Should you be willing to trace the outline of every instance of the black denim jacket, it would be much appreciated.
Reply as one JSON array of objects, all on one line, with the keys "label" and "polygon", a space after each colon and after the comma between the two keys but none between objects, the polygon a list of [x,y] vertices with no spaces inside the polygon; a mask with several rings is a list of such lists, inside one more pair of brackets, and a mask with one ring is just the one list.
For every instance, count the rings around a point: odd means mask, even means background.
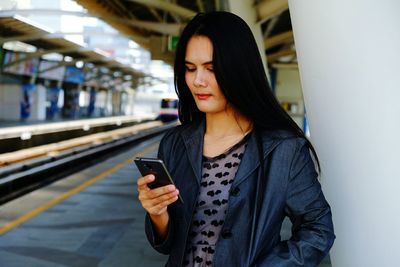
[{"label": "black denim jacket", "polygon": [[[227,213],[216,247],[213,266],[220,267],[270,266],[272,267],[317,266],[329,251],[335,238],[330,207],[324,197],[310,153],[304,139],[296,137],[292,134],[281,131],[260,133],[263,150],[263,165],[261,169],[255,133],[251,133],[246,150],[231,188]],[[184,204],[176,202],[168,207],[170,218],[167,237],[163,241],[158,240],[148,216],[146,216],[146,234],[152,246],[161,253],[170,255],[166,266],[181,266],[183,261],[185,246],[200,186],[203,140],[205,128],[205,122],[195,124],[179,126],[167,132],[160,144],[159,155],[165,162],[184,201]],[[289,217],[293,224],[291,239],[282,241],[279,234],[284,216]]]}]

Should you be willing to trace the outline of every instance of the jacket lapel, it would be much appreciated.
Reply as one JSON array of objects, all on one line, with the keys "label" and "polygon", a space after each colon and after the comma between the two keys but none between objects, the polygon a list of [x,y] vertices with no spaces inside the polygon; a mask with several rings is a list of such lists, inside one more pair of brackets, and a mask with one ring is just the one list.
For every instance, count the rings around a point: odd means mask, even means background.
[{"label": "jacket lapel", "polygon": [[[197,183],[201,184],[202,165],[202,161],[205,126],[205,118],[199,123],[188,127],[181,133],[185,146],[190,164],[196,177]],[[235,177],[233,184],[236,186],[244,180],[260,165],[258,152],[256,135],[252,132],[250,137],[244,154]],[[276,138],[276,135],[264,132],[262,135],[263,150],[264,154],[262,158],[266,159],[268,155],[280,142],[281,138]]]},{"label": "jacket lapel", "polygon": [[181,133],[185,146],[190,164],[196,177],[197,182],[199,185],[201,181],[202,167],[203,144],[205,128],[205,122],[204,118],[201,122],[195,125],[192,125],[187,128]]},{"label": "jacket lapel", "polygon": [[[237,186],[248,177],[249,177],[252,172],[260,165],[258,148],[257,147],[257,140],[253,131],[248,141],[248,144],[245,151],[234,180],[233,186]],[[262,141],[264,155],[263,156],[264,161],[270,152],[280,143],[279,139],[275,139],[270,135],[263,134]]]}]

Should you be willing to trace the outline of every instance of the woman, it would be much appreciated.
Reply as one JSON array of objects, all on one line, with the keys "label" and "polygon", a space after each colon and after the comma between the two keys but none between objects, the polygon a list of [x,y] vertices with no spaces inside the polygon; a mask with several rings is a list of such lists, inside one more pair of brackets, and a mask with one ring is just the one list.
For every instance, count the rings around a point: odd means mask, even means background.
[{"label": "woman", "polygon": [[[164,160],[176,184],[150,190],[147,185],[154,180],[152,174],[138,179],[139,198],[146,212],[146,234],[152,246],[161,253],[169,254],[168,266],[317,266],[332,246],[334,238],[330,207],[323,196],[310,150],[318,165],[318,159],[312,146],[301,130],[281,108],[270,90],[254,37],[245,22],[237,16],[224,11],[198,15],[190,21],[183,31],[177,48],[175,62],[175,83],[180,102],[180,120],[182,124],[167,133],[160,144],[158,157]],[[293,222],[291,240],[280,240],[280,229],[285,215]],[[177,201],[179,193],[185,202]]]}]

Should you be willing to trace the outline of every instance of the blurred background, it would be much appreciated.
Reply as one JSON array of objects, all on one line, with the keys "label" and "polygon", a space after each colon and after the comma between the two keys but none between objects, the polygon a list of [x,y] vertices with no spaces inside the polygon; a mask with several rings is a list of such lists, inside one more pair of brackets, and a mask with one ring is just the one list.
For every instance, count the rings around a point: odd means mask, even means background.
[{"label": "blurred background", "polygon": [[[4,1],[0,3],[1,56],[0,101],[0,119],[5,126],[10,121],[49,121],[82,118],[150,113],[157,114],[160,108],[160,99],[167,97],[176,98],[173,86],[173,55],[180,31],[191,16],[200,11],[220,10],[229,4],[224,1],[75,1],[70,0],[40,1]],[[304,118],[304,107],[297,65],[287,1],[282,1],[278,6],[265,3],[258,3],[259,22],[261,27],[258,33],[262,39],[261,45],[265,47],[263,54],[268,60],[269,73],[274,90],[283,107],[291,114],[302,128],[306,125]],[[158,2],[162,2],[164,6],[157,6]]]},{"label": "blurred background", "polygon": [[[136,178],[141,176],[131,162],[137,156],[155,157],[162,133],[178,124],[178,101],[174,90],[173,71],[174,52],[182,29],[196,13],[223,10],[237,14],[245,20],[253,31],[271,87],[280,104],[304,131],[317,151],[322,169],[320,180],[325,195],[332,208],[337,239],[330,253],[318,267],[398,267],[398,248],[400,216],[397,205],[400,200],[399,189],[400,113],[400,79],[398,63],[400,59],[400,2],[396,0],[373,1],[265,0],[1,0],[0,5],[0,266],[36,266],[40,267],[67,266],[163,266],[166,258],[153,250],[145,239],[143,225],[144,212],[137,199]],[[285,221],[281,231],[282,239],[291,238],[290,222]]]}]

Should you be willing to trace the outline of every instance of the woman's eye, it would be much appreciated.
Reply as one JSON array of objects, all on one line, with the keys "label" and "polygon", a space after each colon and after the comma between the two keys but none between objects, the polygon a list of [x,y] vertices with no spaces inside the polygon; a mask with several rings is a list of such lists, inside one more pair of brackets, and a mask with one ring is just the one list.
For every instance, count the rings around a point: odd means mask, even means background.
[{"label": "woman's eye", "polygon": [[208,71],[213,72],[214,72],[213,68],[207,68]]},{"label": "woman's eye", "polygon": [[191,72],[193,72],[197,69],[193,68],[186,67],[186,71]]}]

